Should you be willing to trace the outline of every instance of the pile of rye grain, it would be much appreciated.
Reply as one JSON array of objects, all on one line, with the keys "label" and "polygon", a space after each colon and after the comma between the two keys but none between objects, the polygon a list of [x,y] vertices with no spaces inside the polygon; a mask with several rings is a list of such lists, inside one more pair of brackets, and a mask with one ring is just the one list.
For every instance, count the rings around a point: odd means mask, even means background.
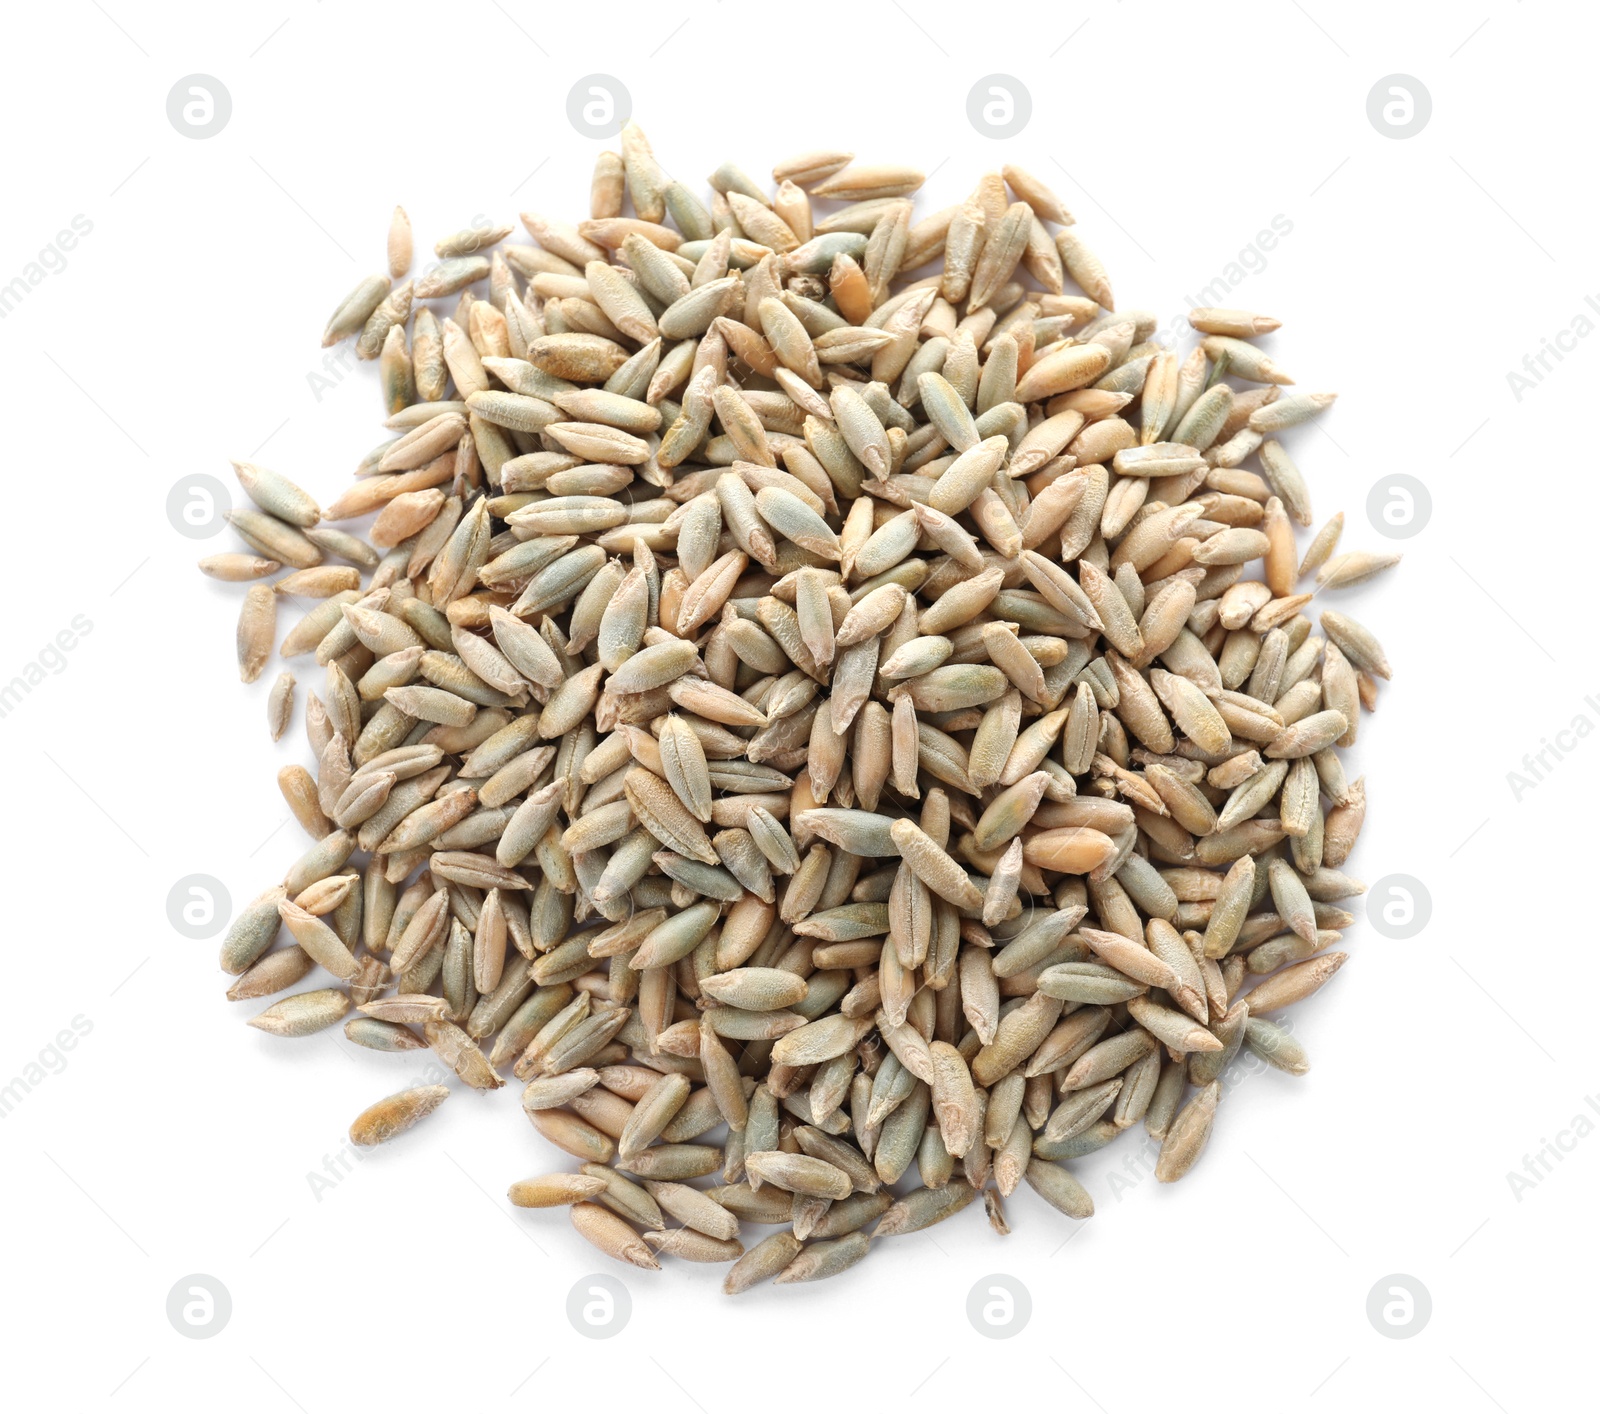
[{"label": "pile of rye grain", "polygon": [[[409,221],[396,210],[387,274],[364,279],[335,312],[325,336],[377,361],[390,433],[327,510],[277,472],[235,464],[253,506],[229,517],[251,551],[202,561],[208,574],[252,584],[238,624],[241,675],[253,682],[272,655],[279,602],[313,600],[278,648],[326,672],[303,710],[314,766],[286,765],[279,784],[314,845],[232,923],[222,953],[235,1000],[276,995],[323,967],[335,983],[278,1000],[250,1024],[298,1037],[343,1020],[350,1041],[385,1052],[430,1048],[469,1087],[494,1090],[509,1066],[534,1129],[583,1166],[512,1186],[521,1207],[568,1205],[577,1230],[612,1257],[654,1268],[658,1252],[732,1265],[725,1289],[826,1277],[855,1264],[878,1238],[938,1223],[983,1195],[993,1225],[1020,1181],[1075,1219],[1093,1205],[1066,1165],[1141,1123],[1161,1144],[1157,1178],[1179,1179],[1206,1147],[1227,1067],[1242,1045],[1291,1075],[1308,1068],[1301,1043],[1270,1018],[1333,976],[1365,794],[1339,761],[1389,665],[1370,631],[1333,609],[1309,619],[1311,597],[1371,578],[1395,557],[1336,553],[1340,516],[1297,551],[1310,495],[1278,436],[1328,408],[1333,395],[1283,393],[1291,381],[1254,341],[1278,322],[1243,310],[1193,309],[1193,350],[1153,342],[1155,315],[1115,310],[1107,275],[1052,192],[1018,167],[984,175],[968,200],[913,222],[920,171],[816,152],[774,168],[772,192],[730,163],[713,173],[710,205],[666,174],[634,126],[597,163],[587,221],[464,229],[414,278]],[[442,1084],[400,1091],[355,1120],[354,1142],[379,1143],[424,1117],[450,1093]],[[286,671],[268,696],[274,737],[292,720],[296,682]],[[780,1228],[746,1252],[741,1222]],[[363,539],[332,525],[372,516]]]}]

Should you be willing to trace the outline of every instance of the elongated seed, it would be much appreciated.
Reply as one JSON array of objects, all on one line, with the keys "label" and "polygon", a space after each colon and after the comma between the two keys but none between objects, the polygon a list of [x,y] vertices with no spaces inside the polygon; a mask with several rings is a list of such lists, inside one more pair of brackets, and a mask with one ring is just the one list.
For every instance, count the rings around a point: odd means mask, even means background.
[{"label": "elongated seed", "polygon": [[450,1094],[448,1087],[440,1085],[412,1088],[398,1093],[367,1108],[352,1122],[349,1133],[351,1141],[359,1146],[368,1147],[383,1143],[410,1128],[436,1109]]}]

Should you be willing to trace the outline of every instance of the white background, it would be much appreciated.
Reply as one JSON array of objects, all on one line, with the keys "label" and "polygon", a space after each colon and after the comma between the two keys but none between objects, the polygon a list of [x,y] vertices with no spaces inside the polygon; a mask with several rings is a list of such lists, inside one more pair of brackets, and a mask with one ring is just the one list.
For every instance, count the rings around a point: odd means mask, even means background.
[{"label": "white background", "polygon": [[[8,546],[0,682],[22,671],[77,614],[93,629],[0,725],[7,779],[7,993],[0,1084],[46,1060],[0,1126],[7,1230],[1,1380],[13,1408],[331,1410],[362,1400],[495,1409],[603,1399],[666,1411],[788,1407],[844,1394],[862,1407],[1032,1405],[1118,1414],[1152,1407],[1527,1410],[1588,1399],[1600,1138],[1583,1139],[1518,1199],[1506,1175],[1568,1128],[1593,1091],[1592,797],[1600,746],[1590,738],[1518,802],[1506,774],[1580,713],[1592,723],[1594,460],[1590,412],[1600,340],[1582,341],[1518,400],[1506,377],[1600,293],[1593,251],[1593,20],[1576,5],[1192,5],[834,6],[253,3],[72,3],[9,13],[2,286],[81,213],[93,231],[0,322]],[[350,1117],[425,1064],[356,1050],[338,1032],[286,1043],[242,1025],[261,1003],[227,1004],[212,941],[188,941],[167,923],[167,891],[185,874],[215,875],[242,905],[305,847],[273,784],[279,765],[308,757],[300,722],[274,747],[264,725],[269,672],[247,690],[233,668],[238,589],[201,579],[192,562],[233,542],[183,540],[164,511],[173,483],[254,456],[329,501],[382,431],[370,365],[314,397],[322,322],[359,275],[381,269],[389,208],[403,201],[425,248],[476,216],[583,215],[596,143],[568,127],[566,93],[595,70],[621,79],[664,167],[697,185],[726,156],[759,175],[795,150],[833,143],[930,169],[918,214],[964,196],[981,171],[1013,159],[1055,185],[1111,271],[1120,304],[1175,315],[1279,214],[1293,229],[1227,300],[1286,321],[1267,346],[1307,389],[1342,393],[1331,415],[1288,436],[1322,516],[1347,510],[1346,547],[1386,548],[1364,512],[1374,482],[1403,470],[1430,488],[1434,516],[1396,573],[1339,601],[1379,632],[1397,669],[1354,754],[1372,804],[1353,872],[1422,880],[1433,917],[1414,939],[1389,941],[1363,920],[1346,935],[1353,963],[1294,1019],[1316,1062],[1308,1078],[1252,1074],[1225,1099],[1209,1153],[1180,1186],[1143,1178],[1142,1129],[1076,1167],[1099,1211],[1075,1225],[1020,1191],[1001,1240],[974,1209],[929,1233],[888,1241],[840,1281],[721,1297],[719,1268],[613,1269],[633,1295],[629,1327],[604,1345],[579,1338],[565,1316],[568,1289],[607,1264],[554,1213],[518,1213],[502,1197],[510,1181],[569,1163],[527,1127],[513,1085],[488,1098],[462,1090],[418,1133],[341,1170]],[[991,1272],[1026,1284],[1032,1321],[998,1346],[968,1324],[967,1292]],[[194,1272],[228,1288],[233,1317],[213,1340],[186,1340],[166,1318],[168,1290]],[[1032,92],[1031,123],[1002,143],[968,125],[968,89],[998,71]],[[1413,1339],[1387,1340],[1367,1320],[1368,1291],[1395,1272],[1426,1286],[1434,1313]],[[200,72],[230,91],[231,122],[201,142],[168,123],[168,89]],[[1368,90],[1398,72],[1431,92],[1432,121],[1403,142],[1368,122]],[[92,1027],[69,1054],[47,1050],[76,1016]]]}]

